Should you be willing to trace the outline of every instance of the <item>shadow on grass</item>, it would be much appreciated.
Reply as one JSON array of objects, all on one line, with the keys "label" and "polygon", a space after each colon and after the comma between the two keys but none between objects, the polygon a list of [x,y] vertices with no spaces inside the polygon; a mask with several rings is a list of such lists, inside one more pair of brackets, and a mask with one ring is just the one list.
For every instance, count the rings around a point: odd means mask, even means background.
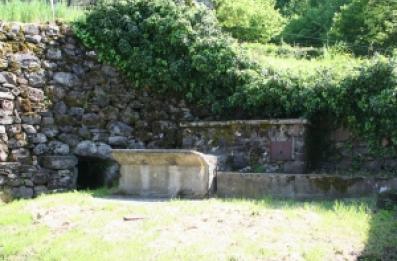
[{"label": "shadow on grass", "polygon": [[393,211],[380,210],[374,213],[373,214],[370,221],[370,229],[368,235],[368,240],[365,248],[357,260],[366,260],[371,261],[375,260],[384,261],[393,261],[397,260],[397,209]]},{"label": "shadow on grass", "polygon": [[[365,211],[370,215],[368,237],[364,250],[359,255],[357,260],[364,261],[397,261],[397,207],[393,210],[377,210],[374,198],[349,199],[333,200],[308,200],[304,201],[263,198],[265,199],[253,200],[247,200],[255,205],[264,206],[274,209],[283,209],[298,208],[307,206],[312,208],[316,208],[322,210],[339,212],[339,210],[354,209],[358,211]],[[246,199],[222,199],[226,202],[238,202],[247,201]]]}]

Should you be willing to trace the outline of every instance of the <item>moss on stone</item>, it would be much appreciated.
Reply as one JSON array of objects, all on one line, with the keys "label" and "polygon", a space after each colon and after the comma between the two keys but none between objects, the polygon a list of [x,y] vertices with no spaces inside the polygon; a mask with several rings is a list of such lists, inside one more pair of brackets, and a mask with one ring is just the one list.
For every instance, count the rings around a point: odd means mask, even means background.
[{"label": "moss on stone", "polygon": [[321,177],[313,180],[313,184],[319,189],[323,192],[329,192],[332,188],[336,191],[342,193],[346,193],[350,187],[360,180],[360,178],[345,179],[341,177]]}]

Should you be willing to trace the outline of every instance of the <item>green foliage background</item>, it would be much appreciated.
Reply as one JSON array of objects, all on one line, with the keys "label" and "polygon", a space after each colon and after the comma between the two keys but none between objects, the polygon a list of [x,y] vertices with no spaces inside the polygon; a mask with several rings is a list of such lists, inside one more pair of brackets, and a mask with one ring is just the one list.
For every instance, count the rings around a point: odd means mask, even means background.
[{"label": "green foliage background", "polygon": [[[74,28],[77,35],[88,47],[96,49],[101,60],[116,66],[126,74],[138,88],[151,88],[161,93],[179,93],[196,106],[209,108],[213,114],[223,118],[235,118],[306,117],[313,121],[323,120],[337,124],[345,125],[357,134],[367,139],[378,153],[395,153],[397,141],[397,61],[394,57],[389,58],[378,56],[343,74],[324,68],[308,74],[296,74],[260,65],[249,60],[233,38],[222,32],[213,12],[201,7],[178,5],[171,0],[129,0],[128,2],[109,5],[99,5],[92,10],[85,20],[75,24]],[[382,146],[386,139],[388,146]]]},{"label": "green foliage background", "polygon": [[282,41],[292,44],[307,46],[344,45],[356,54],[365,55],[377,52],[390,54],[397,45],[397,0],[279,0],[275,2],[271,0],[216,0],[216,12],[218,19],[225,30],[231,32],[233,36],[242,41],[257,42],[277,42]]},{"label": "green foliage background", "polygon": [[353,0],[350,4],[342,7],[341,12],[336,14],[331,32],[332,37],[337,40],[346,42],[352,45],[352,49],[357,53],[365,54],[366,48],[368,45],[376,50],[389,49],[391,53],[391,49],[397,46],[397,0]]}]

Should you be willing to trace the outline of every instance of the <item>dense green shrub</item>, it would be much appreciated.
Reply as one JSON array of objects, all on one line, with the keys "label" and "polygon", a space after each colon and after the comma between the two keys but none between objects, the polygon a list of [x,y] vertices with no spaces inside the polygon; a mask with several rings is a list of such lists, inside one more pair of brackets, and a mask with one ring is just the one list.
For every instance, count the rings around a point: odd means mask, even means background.
[{"label": "dense green shrub", "polygon": [[372,49],[368,47],[372,47],[376,50],[387,48],[397,47],[397,1],[383,0],[353,0],[353,2],[343,7],[340,13],[336,15],[331,33],[332,36],[337,40],[349,43],[354,51],[358,53],[366,53]]},{"label": "dense green shrub", "polygon": [[[330,122],[332,124],[345,126],[370,143],[372,149],[379,155],[384,154],[397,153],[397,59],[393,58],[389,59],[381,56],[374,58],[355,70],[351,71],[347,77],[340,79],[334,74],[327,70],[321,70],[310,77],[291,75],[287,72],[269,71],[266,76],[239,87],[230,100],[234,106],[244,109],[249,116],[254,117],[299,117],[304,116],[309,119],[315,121],[321,120]],[[384,147],[385,143],[389,145]]]},{"label": "dense green shrub", "polygon": [[130,2],[96,6],[85,20],[75,24],[75,32],[86,45],[97,50],[100,58],[104,61],[116,66],[128,76],[137,87],[144,88],[148,86],[167,95],[176,92],[183,95],[190,101],[200,106],[206,106],[212,109],[213,113],[224,117],[235,117],[241,115],[246,118],[291,117],[306,117],[313,120],[326,116],[328,120],[345,125],[371,142],[375,148],[383,148],[380,144],[385,140],[392,144],[389,148],[395,151],[397,143],[397,69],[397,61],[393,58],[376,57],[367,64],[352,70],[343,77],[331,70],[325,68],[309,74],[296,74],[269,67],[264,67],[249,63],[241,54],[235,41],[221,31],[214,16],[210,11],[195,6],[176,5],[172,0],[130,0]]},{"label": "dense green shrub", "polygon": [[274,0],[216,0],[216,15],[225,31],[231,32],[234,37],[242,41],[266,43],[275,36],[279,34],[282,30],[284,21],[280,13],[274,8],[275,4]]},{"label": "dense green shrub", "polygon": [[322,45],[328,43],[329,38],[328,33],[332,25],[335,14],[339,11],[340,7],[346,3],[350,2],[350,0],[312,0],[308,1],[293,1],[287,2],[284,11],[287,15],[291,15],[281,35],[284,41],[291,43],[295,43],[307,45]]},{"label": "dense green shrub", "polygon": [[392,145],[386,148],[396,151],[397,147],[397,61],[396,57],[388,59],[384,57],[377,57],[369,64],[361,69],[359,76],[345,81],[343,88],[347,90],[342,94],[346,97],[340,101],[344,109],[338,108],[339,117],[346,117],[348,125],[356,131],[359,135],[364,137],[376,147],[380,147],[381,143]]},{"label": "dense green shrub", "polygon": [[305,13],[314,3],[315,5],[318,0],[276,0],[276,8],[280,10],[281,14],[285,16],[290,17],[294,15],[301,15]]},{"label": "dense green shrub", "polygon": [[161,92],[170,90],[183,93],[189,100],[193,100],[199,104],[212,106],[214,110],[218,110],[226,105],[224,98],[233,93],[235,86],[239,83],[241,69],[249,68],[249,64],[238,55],[233,38],[221,32],[214,15],[211,11],[199,6],[188,6],[181,3],[177,4],[171,0],[130,0],[126,2],[118,2],[111,4],[101,4],[93,8],[85,21],[77,22],[74,27],[77,35],[88,47],[97,49],[101,60],[117,66],[139,87],[151,86]]}]

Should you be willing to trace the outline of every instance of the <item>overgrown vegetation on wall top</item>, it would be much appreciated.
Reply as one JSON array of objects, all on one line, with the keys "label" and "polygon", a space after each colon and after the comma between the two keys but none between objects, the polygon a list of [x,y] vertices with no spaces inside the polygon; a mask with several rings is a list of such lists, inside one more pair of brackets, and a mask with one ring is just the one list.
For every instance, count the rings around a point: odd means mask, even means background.
[{"label": "overgrown vegetation on wall top", "polygon": [[320,118],[346,125],[352,130],[369,140],[380,151],[394,152],[397,139],[397,62],[395,58],[376,57],[359,68],[352,69],[347,76],[342,77],[326,69],[307,75],[292,75],[285,71],[278,71],[273,68],[263,67],[248,60],[231,37],[222,32],[213,13],[203,8],[176,4],[170,0],[131,0],[126,3],[117,3],[110,5],[100,5],[94,8],[85,20],[75,24],[75,32],[86,45],[97,50],[102,60],[116,66],[129,76],[138,88],[149,86],[161,92],[177,91],[197,105],[210,107],[214,113],[227,117],[239,115],[252,118],[265,117],[307,117],[313,120]]}]

